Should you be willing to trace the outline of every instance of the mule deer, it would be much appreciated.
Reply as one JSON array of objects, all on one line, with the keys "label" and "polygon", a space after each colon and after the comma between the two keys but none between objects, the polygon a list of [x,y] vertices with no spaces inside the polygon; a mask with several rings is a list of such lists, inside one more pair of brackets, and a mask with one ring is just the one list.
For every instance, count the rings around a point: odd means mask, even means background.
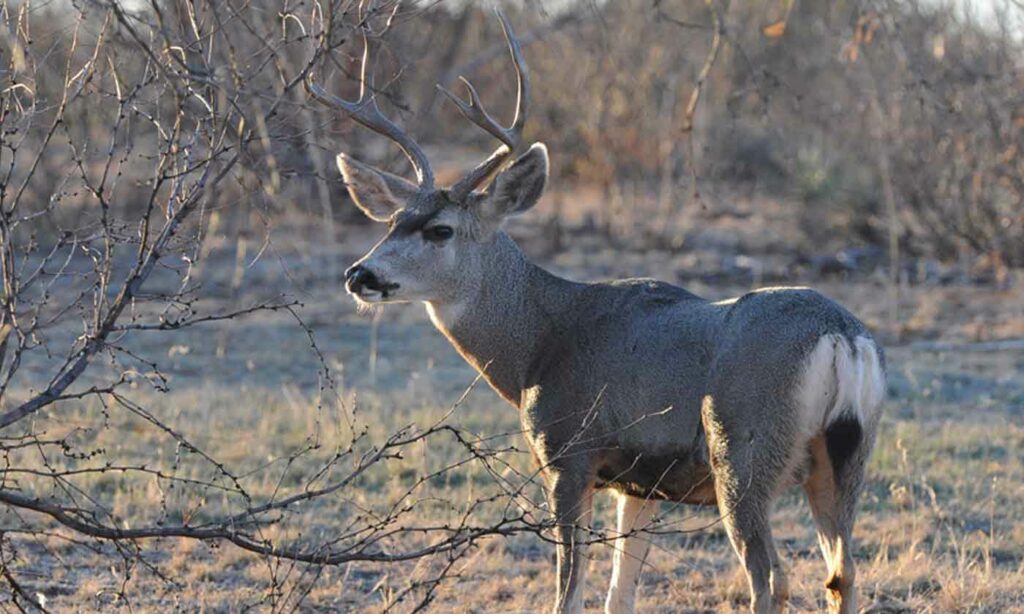
[{"label": "mule deer", "polygon": [[611,489],[619,496],[612,580],[606,603],[607,612],[630,612],[649,541],[639,534],[652,519],[657,499],[718,507],[729,538],[747,573],[754,612],[779,611],[788,599],[786,579],[772,540],[768,517],[774,498],[787,487],[801,485],[809,499],[827,568],[826,595],[831,612],[856,612],[851,534],[866,463],[875,438],[884,386],[883,354],[863,325],[841,306],[809,288],[767,288],[727,301],[711,302],[668,283],[645,279],[583,284],[562,279],[532,264],[502,229],[503,220],[527,210],[539,200],[548,176],[547,147],[537,142],[519,154],[531,87],[522,50],[505,17],[499,14],[516,72],[519,102],[511,128],[505,128],[484,109],[477,91],[465,80],[469,102],[443,89],[464,116],[502,142],[496,151],[450,188],[437,188],[424,150],[378,109],[370,80],[369,51],[364,52],[361,94],[355,102],[337,98],[308,80],[310,94],[396,142],[409,158],[418,180],[414,183],[339,154],[338,165],[355,203],[370,219],[390,225],[384,239],[346,272],[346,290],[361,303],[423,302],[433,323],[500,396],[518,408],[528,442],[542,470],[558,541],[555,612],[581,612],[586,558],[581,529],[588,524],[595,490]]}]

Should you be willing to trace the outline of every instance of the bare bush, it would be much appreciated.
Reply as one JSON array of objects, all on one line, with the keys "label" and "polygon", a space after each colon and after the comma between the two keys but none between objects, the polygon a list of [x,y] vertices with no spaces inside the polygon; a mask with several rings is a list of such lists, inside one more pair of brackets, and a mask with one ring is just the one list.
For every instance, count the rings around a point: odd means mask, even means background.
[{"label": "bare bush", "polygon": [[[300,314],[298,301],[268,289],[266,299],[240,306],[211,300],[197,277],[216,216],[247,216],[245,208],[271,202],[291,164],[280,163],[288,149],[302,150],[318,176],[322,169],[315,143],[323,123],[308,107],[301,83],[317,65],[334,60],[354,30],[387,22],[394,3],[362,16],[353,2],[305,6],[303,14],[249,3],[161,2],[131,10],[116,2],[87,3],[74,10],[25,3],[3,6],[5,84],[0,97],[0,253],[0,430],[0,573],[18,607],[46,607],[18,576],[22,565],[55,537],[88,549],[108,542],[126,580],[114,598],[130,600],[127,579],[140,570],[162,576],[145,545],[154,539],[181,538],[228,543],[267,559],[322,566],[362,562],[385,563],[436,557],[439,562],[412,573],[403,589],[388,599],[426,604],[458,558],[481,537],[524,530],[515,513],[479,520],[474,512],[488,499],[446,505],[422,494],[441,477],[465,464],[483,462],[500,452],[444,422],[377,433],[358,416]],[[312,422],[305,436],[281,445],[275,458],[222,458],[224,446],[214,447],[203,425],[161,410],[158,399],[171,386],[154,357],[139,349],[140,335],[175,335],[186,329],[255,316],[275,312],[291,318],[320,366],[310,407]],[[404,452],[448,439],[463,450],[458,461],[419,474],[386,496],[358,495],[368,480],[384,480]],[[285,590],[276,576],[262,598],[275,607],[296,607],[308,589]],[[125,438],[145,438],[151,454],[121,444]],[[152,494],[137,502],[123,494],[141,490]]]}]

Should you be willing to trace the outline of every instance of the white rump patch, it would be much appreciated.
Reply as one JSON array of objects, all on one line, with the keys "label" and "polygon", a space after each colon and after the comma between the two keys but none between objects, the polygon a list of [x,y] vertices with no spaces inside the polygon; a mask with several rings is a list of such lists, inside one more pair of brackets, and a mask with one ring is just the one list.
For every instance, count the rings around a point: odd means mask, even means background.
[{"label": "white rump patch", "polygon": [[797,396],[797,400],[801,409],[801,424],[807,436],[813,436],[821,432],[845,413],[854,417],[863,425],[876,419],[885,391],[885,377],[875,343],[869,338],[861,336],[854,340],[856,353],[846,338],[840,335],[832,334],[822,336],[808,358]]}]

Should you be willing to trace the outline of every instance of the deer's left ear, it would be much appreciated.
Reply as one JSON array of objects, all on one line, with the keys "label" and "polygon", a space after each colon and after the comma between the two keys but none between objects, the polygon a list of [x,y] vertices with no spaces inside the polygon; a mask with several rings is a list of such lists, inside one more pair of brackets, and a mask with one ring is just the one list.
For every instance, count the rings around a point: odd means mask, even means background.
[{"label": "deer's left ear", "polygon": [[504,218],[524,212],[536,204],[543,192],[549,171],[549,160],[546,146],[542,143],[534,143],[529,150],[517,159],[497,176],[480,205],[481,217],[494,221],[499,221]]}]

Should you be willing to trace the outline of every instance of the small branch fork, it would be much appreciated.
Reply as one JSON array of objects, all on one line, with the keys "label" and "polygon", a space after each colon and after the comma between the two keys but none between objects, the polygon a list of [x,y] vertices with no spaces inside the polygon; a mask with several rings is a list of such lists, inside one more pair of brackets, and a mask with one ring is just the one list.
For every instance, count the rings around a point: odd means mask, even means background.
[{"label": "small branch fork", "polygon": [[[680,131],[687,138],[688,156],[688,164],[691,176],[692,199],[696,202],[701,202],[698,176],[696,164],[696,148],[694,138],[694,120],[704,86],[718,58],[724,33],[724,25],[717,0],[706,0],[712,19],[712,37],[710,47],[698,75],[684,110],[684,118]],[[672,22],[681,27],[689,27],[689,24],[683,24],[673,20]]]}]

